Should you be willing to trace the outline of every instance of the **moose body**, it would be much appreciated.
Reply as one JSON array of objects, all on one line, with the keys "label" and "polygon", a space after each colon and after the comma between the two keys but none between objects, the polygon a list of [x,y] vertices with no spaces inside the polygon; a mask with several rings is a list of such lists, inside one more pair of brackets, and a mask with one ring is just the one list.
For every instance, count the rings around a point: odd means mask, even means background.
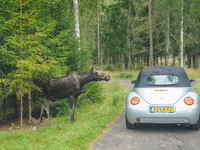
[{"label": "moose body", "polygon": [[83,86],[89,82],[94,81],[99,81],[103,80],[108,81],[110,80],[110,76],[107,74],[96,70],[99,68],[93,69],[92,67],[92,69],[86,72],[80,73],[72,71],[67,76],[58,78],[53,78],[46,80],[43,81],[42,84],[44,96],[45,99],[41,109],[40,120],[39,119],[41,126],[42,124],[42,116],[45,108],[49,121],[49,122],[52,126],[52,123],[49,115],[50,101],[50,97],[53,96],[60,99],[64,98],[69,97],[70,115],[70,123],[73,123],[74,121],[74,115],[76,103],[78,97],[81,93],[82,89]]}]

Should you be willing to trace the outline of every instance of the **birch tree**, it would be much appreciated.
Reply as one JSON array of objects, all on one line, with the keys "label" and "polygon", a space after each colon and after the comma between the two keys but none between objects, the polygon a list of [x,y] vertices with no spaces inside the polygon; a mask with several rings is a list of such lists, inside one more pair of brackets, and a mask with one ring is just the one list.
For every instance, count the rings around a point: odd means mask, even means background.
[{"label": "birch tree", "polygon": [[79,9],[78,0],[73,0],[74,11],[75,19],[75,36],[79,43],[79,51],[80,49],[80,34],[79,19]]},{"label": "birch tree", "polygon": [[149,28],[150,42],[150,53],[149,58],[150,66],[153,66],[153,43],[152,28],[152,19],[151,6],[152,0],[149,0]]},{"label": "birch tree", "polygon": [[98,66],[101,66],[101,56],[100,43],[100,31],[99,18],[99,4],[98,0],[97,1],[97,49],[98,53],[97,51],[98,55],[98,59],[97,57],[98,61]]},{"label": "birch tree", "polygon": [[169,55],[170,45],[169,30],[169,0],[167,0],[167,5],[166,20],[166,40],[165,38],[166,42],[166,46],[165,57],[165,65],[168,66],[169,66]]},{"label": "birch tree", "polygon": [[183,59],[184,61],[183,55],[184,51],[183,53],[183,37],[184,39],[183,34],[183,0],[181,2],[181,20],[180,25],[181,29],[180,34],[180,67],[184,67],[184,64]]},{"label": "birch tree", "polygon": [[[129,59],[130,65],[132,64],[131,60],[130,51],[130,45],[131,47],[130,42],[130,0],[128,0],[128,5],[127,3],[128,7],[127,5],[128,8],[127,13],[127,44],[126,42],[127,46]],[[128,67],[124,68],[127,69],[128,69]]]}]

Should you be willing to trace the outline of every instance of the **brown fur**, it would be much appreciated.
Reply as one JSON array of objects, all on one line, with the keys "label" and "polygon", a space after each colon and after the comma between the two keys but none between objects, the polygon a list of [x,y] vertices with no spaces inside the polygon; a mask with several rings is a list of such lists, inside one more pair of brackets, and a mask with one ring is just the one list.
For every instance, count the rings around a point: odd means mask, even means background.
[{"label": "brown fur", "polygon": [[49,121],[49,122],[52,126],[52,123],[49,115],[50,101],[50,97],[53,96],[61,99],[62,98],[69,97],[70,115],[70,123],[73,123],[74,121],[74,115],[75,111],[76,103],[78,97],[81,93],[83,85],[84,85],[91,81],[99,81],[103,80],[108,81],[110,80],[110,76],[107,74],[96,70],[99,68],[93,69],[92,67],[92,69],[86,72],[80,73],[72,71],[66,76],[58,78],[53,78],[46,80],[43,81],[42,84],[45,100],[44,99],[44,104],[42,105],[40,117],[39,121],[42,126],[42,116],[45,108]]}]

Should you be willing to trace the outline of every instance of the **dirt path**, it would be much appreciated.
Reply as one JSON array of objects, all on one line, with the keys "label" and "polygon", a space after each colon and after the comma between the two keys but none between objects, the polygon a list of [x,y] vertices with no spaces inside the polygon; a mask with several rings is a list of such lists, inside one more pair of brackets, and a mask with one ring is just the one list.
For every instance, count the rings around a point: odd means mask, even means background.
[{"label": "dirt path", "polygon": [[[137,128],[138,129],[131,130],[127,129],[125,125],[125,110],[121,112],[116,120],[110,124],[110,127],[104,131],[104,133],[100,136],[98,140],[94,142],[92,148],[89,150],[146,150],[189,150],[187,149],[195,150],[199,150],[200,146],[200,131],[192,130],[186,128],[181,126],[171,125],[142,125]],[[122,85],[126,87],[130,91],[132,88],[132,84],[130,84],[130,81],[119,81]]]}]

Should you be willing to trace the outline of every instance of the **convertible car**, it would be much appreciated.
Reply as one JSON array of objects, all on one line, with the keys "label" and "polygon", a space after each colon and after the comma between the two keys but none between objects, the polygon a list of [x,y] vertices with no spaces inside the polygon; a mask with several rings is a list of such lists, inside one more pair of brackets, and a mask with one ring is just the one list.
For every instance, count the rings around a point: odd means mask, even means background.
[{"label": "convertible car", "polygon": [[180,67],[170,66],[156,66],[152,67],[147,67],[141,70],[136,80],[131,81],[134,85],[133,91],[129,93],[126,99],[126,111],[125,115],[126,119],[126,127],[129,129],[133,129],[139,124],[183,124],[190,125],[191,129],[198,130],[199,128],[200,103],[198,94],[194,92],[191,85],[197,82],[194,80],[189,80],[187,75],[184,69]]}]

